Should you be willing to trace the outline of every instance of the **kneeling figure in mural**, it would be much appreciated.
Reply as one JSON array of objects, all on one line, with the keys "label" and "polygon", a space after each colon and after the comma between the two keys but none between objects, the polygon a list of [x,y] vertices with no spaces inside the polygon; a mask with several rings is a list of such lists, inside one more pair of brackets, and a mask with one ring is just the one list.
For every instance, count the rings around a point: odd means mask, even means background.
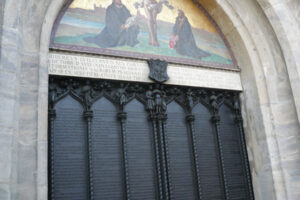
[{"label": "kneeling figure in mural", "polygon": [[184,56],[187,56],[199,59],[210,56],[210,54],[198,48],[193,34],[191,26],[187,18],[182,10],[178,10],[178,16],[177,16],[175,24],[173,28],[173,34],[171,40],[173,40],[175,44],[169,47],[175,47],[177,53]]},{"label": "kneeling figure in mural", "polygon": [[93,37],[88,37],[84,39],[87,42],[96,44],[103,48],[107,48],[127,45],[133,47],[140,42],[136,39],[139,33],[139,26],[135,22],[138,18],[135,16],[131,16],[130,11],[122,4],[121,0],[113,0],[112,4],[107,8],[106,13],[105,21],[106,25],[104,29],[97,35]]}]

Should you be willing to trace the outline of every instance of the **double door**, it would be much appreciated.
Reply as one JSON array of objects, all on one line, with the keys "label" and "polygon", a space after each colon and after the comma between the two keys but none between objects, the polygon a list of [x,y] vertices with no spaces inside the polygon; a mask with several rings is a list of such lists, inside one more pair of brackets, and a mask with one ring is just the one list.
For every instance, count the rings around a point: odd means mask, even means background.
[{"label": "double door", "polygon": [[254,199],[253,195],[241,116],[237,92],[154,84],[82,79],[59,77],[50,77],[49,94],[49,199],[54,200],[156,200],[189,200]]}]

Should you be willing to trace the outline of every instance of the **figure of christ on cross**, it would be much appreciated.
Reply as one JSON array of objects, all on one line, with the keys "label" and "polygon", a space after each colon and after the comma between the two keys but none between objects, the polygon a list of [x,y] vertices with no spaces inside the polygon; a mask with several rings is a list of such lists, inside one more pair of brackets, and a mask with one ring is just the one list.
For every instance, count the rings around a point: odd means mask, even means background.
[{"label": "figure of christ on cross", "polygon": [[143,7],[144,8],[147,20],[147,24],[149,33],[149,45],[154,46],[159,46],[159,43],[157,37],[157,15],[162,12],[163,5],[167,6],[169,9],[173,9],[173,6],[170,5],[167,0],[161,0],[158,2],[155,0],[140,0],[140,1],[135,3],[135,7],[138,9],[139,7]]}]

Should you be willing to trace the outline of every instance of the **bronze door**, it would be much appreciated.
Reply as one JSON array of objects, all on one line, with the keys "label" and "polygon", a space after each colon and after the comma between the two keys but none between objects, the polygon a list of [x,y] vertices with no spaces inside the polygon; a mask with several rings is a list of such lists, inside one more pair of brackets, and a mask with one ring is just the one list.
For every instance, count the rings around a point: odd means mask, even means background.
[{"label": "bronze door", "polygon": [[238,98],[238,92],[153,84],[59,77],[50,77],[49,98],[49,200],[118,200],[123,199],[130,200],[187,200],[254,199],[253,194]]}]

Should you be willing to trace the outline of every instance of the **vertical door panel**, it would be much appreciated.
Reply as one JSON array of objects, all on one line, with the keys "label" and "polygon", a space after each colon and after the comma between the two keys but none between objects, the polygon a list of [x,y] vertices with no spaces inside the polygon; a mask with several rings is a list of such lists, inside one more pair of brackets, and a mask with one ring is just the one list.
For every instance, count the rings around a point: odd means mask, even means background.
[{"label": "vertical door panel", "polygon": [[190,137],[188,130],[187,124],[185,120],[185,113],[181,106],[175,102],[173,102],[168,105],[167,113],[168,115],[167,126],[168,136],[167,140],[169,149],[169,157],[171,181],[174,199],[179,200],[193,200],[196,198],[195,194],[196,190],[195,186],[193,170],[191,154],[192,154],[191,144]]},{"label": "vertical door panel", "polygon": [[224,158],[224,163],[226,175],[228,185],[229,199],[247,199],[247,193],[245,181],[245,175],[243,170],[243,166],[240,146],[239,135],[238,131],[237,126],[234,121],[234,114],[225,104],[219,109],[220,121],[220,130],[221,140],[223,148]]},{"label": "vertical door panel", "polygon": [[211,200],[215,199],[217,200],[222,199],[221,178],[220,170],[218,165],[218,161],[217,144],[215,136],[211,122],[211,115],[209,111],[206,107],[199,103],[193,110],[195,117],[195,130],[196,134],[195,135],[196,139],[197,151],[199,161],[198,166],[199,164],[199,170],[200,178],[203,200]]},{"label": "vertical door panel", "polygon": [[155,169],[153,143],[153,135],[151,125],[148,119],[148,115],[145,109],[143,104],[138,101],[134,99],[125,107],[125,112],[127,112],[127,118],[126,125],[127,131],[126,135],[127,141],[127,148],[129,175],[130,194],[132,200],[151,200],[156,199],[155,178]]},{"label": "vertical door panel", "polygon": [[117,113],[114,105],[109,101],[105,98],[102,98],[96,102],[95,102],[92,108],[94,115],[92,123],[92,161],[93,173],[94,195],[96,200],[107,199],[114,200],[118,200],[122,199],[123,193],[123,181],[122,160],[121,139],[120,126],[117,120]]},{"label": "vertical door panel", "polygon": [[86,200],[88,197],[88,181],[87,158],[87,146],[86,125],[83,116],[83,110],[82,105],[70,96],[68,96],[58,102],[55,107],[56,111],[56,118],[54,122],[54,146],[53,150],[54,152],[53,158],[54,168],[54,175],[53,179],[54,185],[54,200]]}]

